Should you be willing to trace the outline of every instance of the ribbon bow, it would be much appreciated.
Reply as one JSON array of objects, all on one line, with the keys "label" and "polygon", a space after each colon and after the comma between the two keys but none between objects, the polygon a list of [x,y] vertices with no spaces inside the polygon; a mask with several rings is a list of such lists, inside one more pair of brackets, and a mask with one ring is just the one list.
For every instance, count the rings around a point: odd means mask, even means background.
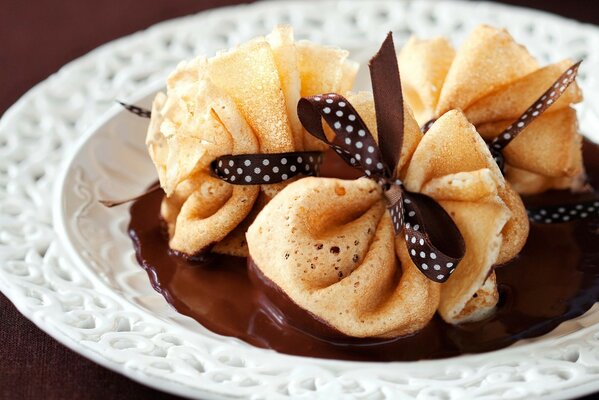
[{"label": "ribbon bow", "polygon": [[[465,253],[464,241],[454,222],[441,206],[430,197],[417,193],[408,192],[398,178],[397,166],[400,158],[404,132],[403,103],[399,73],[392,36],[389,32],[378,53],[369,62],[378,130],[379,145],[375,140],[362,118],[345,97],[335,93],[331,93],[302,98],[298,104],[298,116],[306,130],[315,137],[326,143],[350,165],[363,171],[367,177],[378,182],[383,190],[396,236],[403,231],[410,256],[414,263],[426,277],[437,282],[445,282],[453,272]],[[323,129],[322,118],[331,129],[336,137],[330,142]]]}]

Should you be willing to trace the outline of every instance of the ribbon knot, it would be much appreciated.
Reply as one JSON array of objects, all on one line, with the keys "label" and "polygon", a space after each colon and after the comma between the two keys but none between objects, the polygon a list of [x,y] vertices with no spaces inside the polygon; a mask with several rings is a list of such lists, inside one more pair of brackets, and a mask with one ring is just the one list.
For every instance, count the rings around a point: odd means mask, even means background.
[{"label": "ribbon knot", "polygon": [[390,186],[384,192],[384,196],[386,200],[388,209],[390,210],[391,215],[395,233],[397,234],[401,231],[404,221],[404,209],[401,205],[403,204],[404,190],[403,186],[400,180],[389,183],[384,184]]},{"label": "ribbon knot", "polygon": [[[369,62],[378,130],[378,143],[359,114],[346,98],[336,93],[329,93],[301,98],[298,104],[298,117],[308,132],[328,145],[350,165],[364,172],[365,176],[377,182],[382,189],[395,234],[405,233],[405,242],[412,260],[425,276],[436,282],[445,282],[453,272],[465,253],[464,240],[452,219],[438,203],[428,196],[407,191],[398,175],[398,170],[404,134],[403,99],[396,55],[391,34],[389,34],[378,52]],[[330,130],[329,135],[324,131],[323,120]]]}]

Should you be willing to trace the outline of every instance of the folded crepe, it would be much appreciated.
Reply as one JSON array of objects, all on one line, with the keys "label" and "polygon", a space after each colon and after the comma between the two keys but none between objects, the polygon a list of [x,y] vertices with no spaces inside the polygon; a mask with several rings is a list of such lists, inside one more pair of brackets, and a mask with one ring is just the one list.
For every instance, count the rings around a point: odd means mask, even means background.
[{"label": "folded crepe", "polygon": [[[460,111],[450,111],[439,118],[424,137],[407,105],[404,112],[404,135],[400,163],[396,169],[408,191],[424,193],[438,201],[455,222],[465,241],[465,256],[457,266],[435,264],[437,256],[421,253],[420,265],[416,266],[405,243],[417,241],[408,234],[395,235],[390,214],[387,210],[381,186],[372,179],[362,178],[356,180],[310,177],[291,183],[266,205],[248,229],[247,238],[250,256],[260,279],[313,318],[340,334],[352,337],[397,337],[411,334],[423,328],[438,311],[449,324],[482,319],[492,311],[498,299],[493,266],[511,259],[519,252],[528,234],[528,221],[520,197],[509,188],[482,138]],[[374,136],[378,136],[372,96],[363,93],[346,96]],[[419,269],[448,270],[452,276],[442,285],[427,278]],[[281,296],[270,296],[274,303],[280,302]]]},{"label": "folded crepe", "polygon": [[441,288],[441,298],[438,310],[443,319],[450,323],[456,323],[480,320],[492,312],[498,301],[498,294],[493,266],[506,263],[519,253],[528,237],[529,227],[527,215],[519,195],[507,184],[484,142],[473,126],[460,111],[454,110],[445,114],[435,122],[420,142],[413,155],[404,180],[405,185],[408,190],[425,194],[435,199],[451,216],[464,238],[466,245],[466,253],[452,277]]},{"label": "folded crepe", "polygon": [[207,251],[246,257],[245,229],[259,211],[286,183],[257,186],[238,186],[223,182],[210,173],[210,164],[215,158],[225,155],[289,152],[293,151],[316,150],[324,148],[305,133],[297,117],[296,106],[300,96],[329,91],[343,92],[351,88],[357,71],[357,64],[347,59],[348,51],[304,42],[295,42],[291,28],[279,25],[268,37],[256,39],[209,59],[198,58],[188,62],[182,62],[168,78],[166,94],[158,93],[154,99],[146,143],[166,195],[161,208],[161,215],[167,225],[171,248],[187,255],[194,255]]},{"label": "folded crepe", "polygon": [[[416,119],[421,126],[453,109],[460,109],[486,140],[491,141],[516,120],[574,63],[569,59],[542,68],[523,46],[517,44],[507,31],[483,25],[474,29],[457,52],[445,38],[438,38],[427,40],[411,38],[400,52],[398,59],[406,100],[413,108]],[[504,151],[507,179],[517,191],[523,194],[538,193],[551,188],[568,188],[576,190],[581,188],[584,174],[581,153],[581,136],[578,131],[576,112],[570,105],[582,101],[581,89],[574,82],[552,106],[514,139]]]}]

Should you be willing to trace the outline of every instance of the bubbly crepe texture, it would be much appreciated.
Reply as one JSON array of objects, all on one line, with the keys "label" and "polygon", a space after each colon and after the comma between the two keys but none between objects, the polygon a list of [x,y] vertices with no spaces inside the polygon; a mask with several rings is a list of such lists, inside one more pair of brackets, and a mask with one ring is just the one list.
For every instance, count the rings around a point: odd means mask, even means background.
[{"label": "bubbly crepe texture", "polygon": [[[424,137],[407,107],[400,176],[408,190],[427,194],[438,201],[454,220],[465,240],[466,255],[447,282],[439,284],[428,279],[420,272],[408,254],[403,233],[396,236],[379,185],[370,179],[346,180],[313,177],[300,180],[289,185],[263,209],[248,229],[247,238],[250,255],[262,274],[282,290],[295,304],[342,333],[354,337],[394,337],[408,335],[422,329],[437,311],[449,324],[481,319],[493,311],[498,299],[493,265],[511,259],[520,251],[528,234],[528,220],[520,197],[508,187],[483,140],[460,111],[451,111],[440,117]],[[365,94],[347,96],[375,136],[374,111]]]},{"label": "bubbly crepe texture", "polygon": [[[482,25],[474,29],[459,49],[455,51],[449,42],[443,38],[424,40],[411,38],[400,52],[398,59],[406,100],[414,110],[415,116],[420,126],[452,109],[460,109],[486,140],[492,140],[524,113],[555,81],[574,61],[566,60],[541,68],[535,59],[505,31]],[[574,82],[548,110],[517,136],[503,151],[508,168],[515,168],[524,172],[507,174],[508,181],[522,194],[533,194],[552,188],[570,188],[575,190],[581,187],[583,168],[581,153],[581,137],[578,131],[576,112],[569,106],[582,100],[580,88]]]},{"label": "bubbly crepe texture", "polygon": [[310,139],[297,118],[296,107],[300,96],[330,91],[343,92],[352,87],[358,65],[347,59],[348,51],[313,44],[309,42],[295,42],[291,27],[279,26],[265,38],[258,38],[209,59],[201,57],[180,64],[167,80],[167,91],[156,95],[152,108],[152,116],[147,134],[146,143],[166,195],[161,208],[161,216],[167,224],[171,248],[191,256],[209,250],[214,252],[246,257],[245,230],[261,208],[284,187],[286,183],[258,186],[238,186],[225,183],[210,174],[210,163],[219,156],[233,154],[271,153],[322,149],[322,145]]}]

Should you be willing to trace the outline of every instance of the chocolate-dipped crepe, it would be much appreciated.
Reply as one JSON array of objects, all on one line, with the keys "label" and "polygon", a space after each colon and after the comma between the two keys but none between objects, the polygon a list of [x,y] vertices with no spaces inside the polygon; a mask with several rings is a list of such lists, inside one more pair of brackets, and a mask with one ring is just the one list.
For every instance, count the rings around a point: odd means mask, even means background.
[{"label": "chocolate-dipped crepe", "polygon": [[[164,190],[136,197],[129,231],[140,263],[147,270],[152,283],[179,312],[189,315],[214,332],[287,353],[323,357],[374,360],[411,360],[499,349],[523,338],[544,334],[565,320],[583,314],[599,297],[593,248],[599,204],[595,190],[599,150],[587,140],[585,150],[589,192],[573,193],[582,183],[583,171],[573,102],[581,100],[575,81],[579,65],[566,61],[543,68],[505,32],[480,26],[456,54],[446,40],[410,41],[398,59],[390,33],[369,65],[373,92],[350,93],[357,67],[342,50],[294,41],[290,27],[278,27],[273,33],[211,58],[182,63],[167,81],[167,94],[157,94],[151,111],[123,103],[130,112],[151,119],[146,142]],[[525,197],[526,211],[518,193],[536,193],[561,186],[570,190]],[[208,251],[215,253],[208,257],[194,257]],[[125,201],[105,201],[109,207]],[[561,285],[558,277],[567,278],[568,285]]]},{"label": "chocolate-dipped crepe", "polygon": [[[492,267],[497,263],[509,260],[519,252],[527,237],[528,221],[520,198],[509,190],[486,146],[473,127],[459,111],[452,111],[440,118],[411,154],[405,145],[403,149],[412,158],[403,181],[409,190],[425,193],[438,201],[451,215],[464,237],[467,253],[448,281],[441,285],[424,277],[407,253],[404,236],[394,237],[391,216],[386,212],[381,190],[371,179],[361,178],[356,181],[327,178],[305,178],[291,184],[263,209],[247,232],[250,256],[262,274],[276,285],[297,305],[346,335],[357,337],[392,337],[410,334],[424,327],[438,309],[441,316],[451,324],[484,318],[499,301]],[[421,262],[434,270],[439,266],[427,253]],[[420,135],[415,124],[416,129],[407,132],[414,136]]]},{"label": "chocolate-dipped crepe", "polygon": [[244,236],[246,228],[256,214],[285,184],[245,186],[232,185],[214,176],[210,169],[211,162],[219,156],[228,155],[288,152],[320,149],[324,146],[306,135],[297,117],[295,107],[300,97],[326,91],[344,92],[351,88],[357,69],[357,64],[347,60],[347,51],[306,42],[295,42],[291,28],[283,26],[276,28],[268,37],[256,39],[209,59],[200,58],[181,63],[168,79],[166,94],[160,92],[154,99],[146,143],[166,195],[161,208],[161,215],[167,225],[171,248],[187,255],[194,255],[209,250],[213,252],[241,256],[248,255]]},{"label": "chocolate-dipped crepe", "polygon": [[[517,44],[508,32],[483,25],[475,28],[456,52],[445,38],[425,40],[411,38],[400,52],[399,63],[407,102],[412,106],[417,121],[421,126],[453,109],[460,109],[486,140],[491,141],[517,120],[574,62],[568,59],[542,68],[523,46]],[[506,164],[505,171],[507,179],[518,192],[524,194],[540,193],[548,189],[581,189],[584,182],[581,148],[582,138],[578,131],[576,112],[571,106],[583,99],[579,87],[574,83],[567,88],[558,100],[507,146],[503,152]]]},{"label": "chocolate-dipped crepe", "polygon": [[[248,229],[247,238],[250,256],[262,279],[283,294],[272,298],[275,303],[283,297],[335,331],[351,337],[397,337],[411,334],[423,328],[437,311],[450,324],[482,319],[492,311],[498,300],[493,266],[511,259],[520,251],[528,234],[528,221],[521,199],[506,183],[487,146],[474,127],[460,111],[454,110],[441,115],[424,137],[410,109],[398,102],[400,110],[380,110],[380,83],[372,73],[375,98],[366,93],[350,94],[345,98],[335,95],[314,96],[308,99],[312,107],[320,111],[328,127],[328,136],[338,135],[330,144],[354,164],[357,157],[363,165],[367,176],[373,176],[371,164],[380,163],[374,156],[379,151],[367,143],[369,132],[378,139],[381,153],[398,132],[376,131],[390,126],[382,115],[402,114],[403,135],[394,167],[396,183],[407,190],[400,194],[389,194],[391,190],[378,179],[362,178],[355,180],[310,177],[291,183],[266,205]],[[435,251],[424,251],[423,226],[410,224],[418,209],[409,205],[418,198],[417,192],[429,196],[445,210],[463,237],[466,251],[458,264],[442,261],[443,257]],[[405,216],[400,218],[394,205],[386,209],[385,200],[396,196],[406,203]],[[359,150],[368,146],[367,152],[347,153],[352,145]],[[393,47],[388,38],[380,52]],[[310,132],[319,131],[312,122],[308,122]],[[449,223],[444,232],[449,235],[451,227]],[[337,123],[332,115],[340,116]]]}]

